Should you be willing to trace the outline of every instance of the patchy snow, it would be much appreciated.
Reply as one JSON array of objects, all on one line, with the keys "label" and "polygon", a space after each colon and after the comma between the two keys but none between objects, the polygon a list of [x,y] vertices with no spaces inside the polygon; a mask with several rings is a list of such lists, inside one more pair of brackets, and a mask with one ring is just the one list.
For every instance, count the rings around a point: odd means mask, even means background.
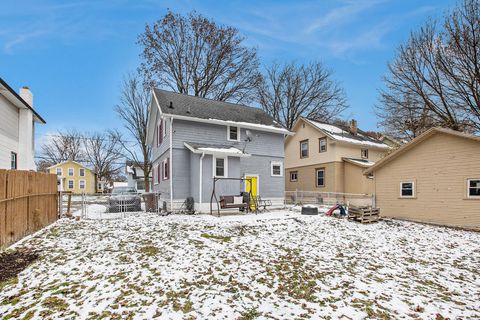
[{"label": "patchy snow", "polygon": [[359,140],[339,135],[335,134],[330,135],[336,140],[338,140],[354,144],[379,148],[384,149],[389,149],[391,148],[387,145],[382,143],[378,143],[366,140]]},{"label": "patchy snow", "polygon": [[374,165],[376,163],[368,160],[362,160],[350,158],[345,158],[344,160],[348,161],[346,162],[351,162],[358,165],[363,166],[370,167]]},{"label": "patchy snow", "polygon": [[292,319],[296,318],[313,319],[413,318],[430,319],[445,317],[471,319],[480,317],[480,234],[407,222],[385,221],[369,225],[363,225],[325,216],[305,216],[289,211],[278,211],[266,214],[222,217],[177,215],[162,217],[150,214],[134,214],[125,219],[109,220],[63,220],[19,243],[15,247],[32,247],[41,251],[41,259],[21,273],[16,284],[7,285],[0,293],[0,316],[14,318],[53,318],[96,319],[100,318],[165,319]]},{"label": "patchy snow", "polygon": [[199,147],[201,148],[197,148],[197,150],[207,152],[223,153],[234,154],[245,154],[240,150],[238,149],[233,147],[227,148],[223,148],[205,147]]},{"label": "patchy snow", "polygon": [[276,131],[281,133],[290,134],[290,133],[291,132],[286,129],[271,125],[255,124],[256,123],[245,122],[241,122],[229,120],[222,120],[210,118],[207,120],[226,122],[224,123],[232,124],[238,126],[255,129],[272,131]]}]

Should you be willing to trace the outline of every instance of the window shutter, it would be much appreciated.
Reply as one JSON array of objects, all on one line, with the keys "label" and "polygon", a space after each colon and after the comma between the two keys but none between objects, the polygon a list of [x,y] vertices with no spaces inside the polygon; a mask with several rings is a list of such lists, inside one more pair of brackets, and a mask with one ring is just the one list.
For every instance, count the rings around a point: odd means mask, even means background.
[{"label": "window shutter", "polygon": [[160,122],[159,133],[159,137],[160,145],[163,141],[163,120],[162,118]]},{"label": "window shutter", "polygon": [[167,158],[167,170],[166,175],[167,179],[171,178],[169,176],[170,168],[170,164],[169,160],[171,159]]}]

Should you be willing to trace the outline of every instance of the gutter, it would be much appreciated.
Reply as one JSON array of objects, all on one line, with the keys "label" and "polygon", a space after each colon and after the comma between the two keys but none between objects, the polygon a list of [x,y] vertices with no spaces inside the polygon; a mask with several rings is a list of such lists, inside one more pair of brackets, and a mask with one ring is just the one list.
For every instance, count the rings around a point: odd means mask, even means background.
[{"label": "gutter", "polygon": [[199,176],[199,204],[202,205],[202,189],[203,171],[203,159],[205,155],[203,152],[200,158],[199,171],[200,169]]},{"label": "gutter", "polygon": [[170,159],[169,164],[169,168],[170,188],[170,199],[171,211],[173,211],[173,172],[172,168],[173,164],[173,148],[172,150],[173,144],[173,117],[170,117],[169,136],[169,146],[170,144],[169,153],[169,157]]}]

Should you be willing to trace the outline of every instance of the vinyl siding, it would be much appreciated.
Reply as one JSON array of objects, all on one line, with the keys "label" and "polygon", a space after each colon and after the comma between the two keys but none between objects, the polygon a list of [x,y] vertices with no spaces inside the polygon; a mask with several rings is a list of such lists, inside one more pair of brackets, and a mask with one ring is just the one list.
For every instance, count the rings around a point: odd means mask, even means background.
[{"label": "vinyl siding", "polygon": [[363,174],[365,168],[343,161],[344,179],[344,193],[365,194],[373,194],[374,190],[374,186],[373,179],[369,178]]},{"label": "vinyl siding", "polygon": [[[471,140],[442,133],[437,133],[385,165],[374,172],[374,178],[377,205],[380,209],[383,216],[407,219],[445,225],[476,228],[480,228],[480,200],[467,199],[466,192],[466,179],[471,178],[480,178],[480,143]],[[414,180],[416,184],[416,199],[400,199],[400,181]]]},{"label": "vinyl siding", "polygon": [[[11,152],[15,152],[18,153],[19,144],[19,112],[18,108],[14,106],[7,100],[0,94],[0,169],[11,169]],[[22,157],[18,154],[18,158]]]},{"label": "vinyl siding", "polygon": [[[329,163],[325,163],[294,168],[290,168],[286,170],[285,182],[287,191],[293,191],[297,190],[302,191],[335,192],[344,192],[344,188],[343,183],[344,179],[343,172],[343,162],[331,162]],[[316,169],[325,168],[325,186],[321,187],[316,187]],[[290,182],[290,172],[295,171],[297,172],[297,182]]]}]

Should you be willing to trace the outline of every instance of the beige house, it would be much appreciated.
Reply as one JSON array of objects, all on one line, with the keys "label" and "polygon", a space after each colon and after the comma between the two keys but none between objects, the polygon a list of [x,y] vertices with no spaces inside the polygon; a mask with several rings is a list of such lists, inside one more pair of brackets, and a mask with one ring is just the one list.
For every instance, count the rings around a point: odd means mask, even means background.
[{"label": "beige house", "polygon": [[437,224],[470,228],[480,229],[480,137],[473,136],[442,128],[433,128],[383,159],[365,171],[365,174],[373,174],[376,199],[376,205],[380,208],[382,216],[398,218]]},{"label": "beige house", "polygon": [[357,128],[356,120],[352,120],[350,127],[345,127],[337,125],[332,125],[310,120],[305,118],[299,118],[293,129],[294,135],[286,138],[285,145],[285,153],[286,191],[313,191],[364,194],[371,194],[373,190],[373,180],[362,174],[364,170],[370,167],[383,156],[390,147],[379,140],[369,136]]}]

